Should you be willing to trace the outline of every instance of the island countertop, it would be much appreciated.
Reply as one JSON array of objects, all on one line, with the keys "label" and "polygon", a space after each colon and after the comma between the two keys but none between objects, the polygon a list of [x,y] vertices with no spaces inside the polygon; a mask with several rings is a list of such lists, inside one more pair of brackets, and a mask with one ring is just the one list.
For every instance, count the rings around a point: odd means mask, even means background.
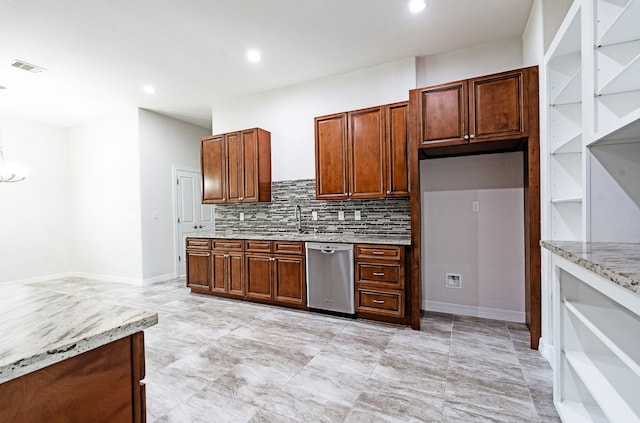
[{"label": "island countertop", "polygon": [[541,241],[540,245],[558,255],[585,268],[586,269],[635,293],[640,295],[640,243],[594,242],[550,241]]},{"label": "island countertop", "polygon": [[401,236],[385,235],[360,234],[340,233],[316,233],[276,232],[244,232],[210,231],[208,232],[195,232],[185,234],[185,237],[198,238],[208,238],[245,240],[260,240],[318,242],[345,243],[375,244],[390,245],[411,246],[411,241],[408,233],[406,237]]},{"label": "island countertop", "polygon": [[0,347],[0,384],[67,359],[143,330],[157,323],[159,318],[156,313],[131,308],[63,294],[39,288],[19,285],[0,285],[0,332],[2,339]]}]

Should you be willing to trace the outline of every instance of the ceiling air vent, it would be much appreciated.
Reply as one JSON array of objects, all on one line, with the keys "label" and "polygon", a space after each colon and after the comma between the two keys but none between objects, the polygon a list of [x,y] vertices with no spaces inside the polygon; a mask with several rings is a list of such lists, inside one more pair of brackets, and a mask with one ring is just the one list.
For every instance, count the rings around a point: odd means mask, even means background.
[{"label": "ceiling air vent", "polygon": [[35,65],[16,59],[12,64],[11,66],[27,71],[34,73],[38,73],[48,70],[44,68],[36,65]]}]

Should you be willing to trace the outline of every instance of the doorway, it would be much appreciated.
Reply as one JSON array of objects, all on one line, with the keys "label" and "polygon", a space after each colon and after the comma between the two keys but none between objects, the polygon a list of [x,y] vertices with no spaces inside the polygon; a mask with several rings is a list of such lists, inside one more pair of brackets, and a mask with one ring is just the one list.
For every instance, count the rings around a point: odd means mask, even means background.
[{"label": "doorway", "polygon": [[186,271],[185,248],[185,236],[194,233],[214,231],[214,209],[212,205],[204,204],[201,203],[202,193],[200,172],[194,170],[174,168],[175,194],[174,198],[175,212],[175,245],[176,273],[178,277],[185,275]]}]

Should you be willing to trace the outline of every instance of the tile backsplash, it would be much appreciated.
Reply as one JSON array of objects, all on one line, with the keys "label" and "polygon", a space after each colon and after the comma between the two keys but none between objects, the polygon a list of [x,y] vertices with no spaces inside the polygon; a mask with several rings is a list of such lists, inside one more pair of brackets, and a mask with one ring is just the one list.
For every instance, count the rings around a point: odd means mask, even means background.
[{"label": "tile backsplash", "polygon": [[[362,234],[410,237],[410,203],[408,198],[321,201],[315,199],[315,179],[290,181],[278,181],[272,183],[272,203],[229,204],[215,205],[215,231],[248,231],[264,233],[293,232],[297,231],[296,205],[300,205],[302,213],[302,230],[311,233],[315,230],[321,233]],[[338,211],[344,211],[345,221],[338,221]],[[354,220],[356,210],[361,212],[361,221]],[[318,221],[311,220],[314,210],[318,215]],[[244,213],[244,221],[240,221],[240,212]]]}]

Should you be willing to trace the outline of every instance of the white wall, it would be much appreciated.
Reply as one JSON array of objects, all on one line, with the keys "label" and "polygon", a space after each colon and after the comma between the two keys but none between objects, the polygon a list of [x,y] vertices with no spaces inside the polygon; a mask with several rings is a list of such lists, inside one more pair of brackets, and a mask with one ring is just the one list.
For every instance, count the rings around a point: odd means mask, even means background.
[{"label": "white wall", "polygon": [[[524,254],[523,155],[519,152],[424,160],[420,164],[422,211],[422,283],[423,309],[458,314],[472,315],[521,322],[525,322]],[[462,289],[445,288],[445,273],[462,274]],[[472,212],[473,201],[479,201],[479,212]]]},{"label": "white wall", "polygon": [[[210,134],[210,130],[146,110],[140,108],[139,114],[140,161],[142,249],[143,280],[149,282],[173,278],[176,274],[176,258],[174,232],[174,191],[175,183],[172,166],[182,169],[199,171],[199,144],[200,137]],[[153,214],[157,211],[158,218],[154,219]]]},{"label": "white wall", "polygon": [[70,203],[70,176],[68,152],[68,129],[61,127],[0,115],[0,142],[4,147],[5,161],[20,164],[29,168],[29,174],[26,180],[16,183],[0,183],[0,282],[44,279],[51,275],[62,275],[69,271],[70,259],[70,233],[68,223],[71,210]]},{"label": "white wall", "polygon": [[423,57],[417,60],[417,83],[419,87],[434,85],[505,71],[522,67],[522,37],[513,37],[438,55]]},{"label": "white wall", "polygon": [[408,91],[416,87],[415,58],[410,58],[401,61],[390,63],[308,83],[268,92],[219,105],[214,105],[212,113],[213,125],[213,133],[222,133],[254,127],[260,127],[271,132],[272,180],[277,181],[315,178],[314,127],[314,117],[389,103],[408,100]]},{"label": "white wall", "polygon": [[142,276],[140,205],[140,153],[138,135],[138,112],[136,108],[123,108],[119,113],[71,129],[70,136],[71,153],[70,158],[72,183],[71,218],[66,220],[72,234],[71,254],[72,258],[71,268],[74,273],[85,276],[130,283],[140,283]]}]

